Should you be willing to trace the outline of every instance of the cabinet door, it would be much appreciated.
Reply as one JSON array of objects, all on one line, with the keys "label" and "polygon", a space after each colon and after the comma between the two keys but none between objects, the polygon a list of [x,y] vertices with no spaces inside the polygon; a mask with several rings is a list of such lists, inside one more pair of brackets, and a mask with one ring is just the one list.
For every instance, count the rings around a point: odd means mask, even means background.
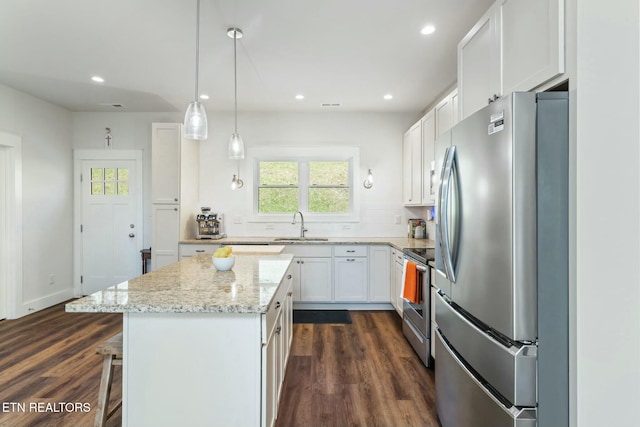
[{"label": "cabinet door", "polygon": [[395,275],[394,273],[395,281],[395,295],[392,296],[392,298],[395,302],[395,308],[398,313],[402,318],[403,308],[403,299],[401,295],[402,286],[403,268],[403,263],[396,260],[395,267]]},{"label": "cabinet door", "polygon": [[332,258],[305,258],[299,258],[300,264],[300,302],[331,302],[333,297],[332,292]]},{"label": "cabinet door", "polygon": [[448,95],[441,102],[436,105],[435,109],[435,114],[436,124],[435,128],[436,138],[438,137],[451,128],[453,124],[453,109],[451,99]]},{"label": "cabinet door", "polygon": [[179,260],[179,210],[177,206],[173,205],[153,205],[152,210],[152,239],[153,243],[152,248],[152,269],[157,270],[163,267]]},{"label": "cabinet door", "polygon": [[403,185],[402,189],[403,199],[403,204],[407,205],[411,203],[412,191],[412,175],[411,152],[411,134],[409,130],[403,135],[402,158],[402,169]]},{"label": "cabinet door", "polygon": [[390,298],[391,294],[390,289],[391,278],[390,250],[389,246],[370,246],[368,258],[369,268],[369,281],[368,298],[369,302],[390,302]]},{"label": "cabinet door", "polygon": [[203,254],[213,254],[214,251],[220,247],[220,245],[212,244],[202,244],[198,245],[192,244],[180,244],[179,247],[180,260],[196,255]]},{"label": "cabinet door", "polygon": [[437,189],[434,180],[435,176],[434,153],[436,133],[435,116],[435,111],[433,109],[422,118],[422,133],[423,175],[422,194],[423,192],[422,202],[426,205],[432,205],[435,201],[435,194]]},{"label": "cabinet door", "polygon": [[151,150],[152,180],[151,184],[152,196],[152,203],[171,204],[175,204],[179,203],[180,191],[180,155],[181,133],[181,124],[171,123],[152,123],[152,145]]},{"label": "cabinet door", "polygon": [[263,352],[262,365],[264,380],[264,385],[262,390],[263,394],[263,402],[264,426],[269,427],[273,427],[275,423],[277,403],[276,365],[277,361],[277,339],[275,333],[272,333],[268,340]]},{"label": "cabinet door", "polygon": [[488,99],[496,95],[501,96],[501,70],[499,8],[495,2],[458,45],[458,89],[460,97],[462,120],[488,104]]},{"label": "cabinet door", "polygon": [[564,0],[501,0],[503,88],[503,93],[510,93],[514,91],[528,91],[564,72]]},{"label": "cabinet door", "polygon": [[451,92],[450,96],[451,100],[452,114],[452,120],[451,127],[455,126],[460,120],[460,116],[459,107],[460,107],[459,102],[458,90],[456,88],[455,90]]},{"label": "cabinet door", "polygon": [[335,301],[340,302],[365,302],[367,299],[367,257],[340,258],[334,258],[335,292]]}]

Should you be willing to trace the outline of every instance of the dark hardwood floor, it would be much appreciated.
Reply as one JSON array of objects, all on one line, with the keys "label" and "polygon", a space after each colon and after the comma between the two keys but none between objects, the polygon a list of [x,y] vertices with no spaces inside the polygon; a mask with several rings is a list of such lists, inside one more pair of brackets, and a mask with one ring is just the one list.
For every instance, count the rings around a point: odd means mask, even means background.
[{"label": "dark hardwood floor", "polygon": [[[277,423],[277,427],[347,427],[401,427],[405,426],[440,427],[435,414],[433,372],[423,366],[402,335],[400,318],[393,312],[351,312],[353,325],[322,325],[296,324],[291,355],[285,378]],[[94,353],[95,345],[122,330],[122,316],[118,314],[66,313],[61,304],[16,320],[0,320],[0,427],[80,427],[93,425],[101,371],[101,356]],[[62,402],[89,403],[90,412],[46,412],[30,411],[30,405]],[[112,403],[121,397],[121,370],[116,368],[112,392]],[[119,410],[106,426],[113,427],[122,424]],[[12,402],[25,404],[26,410],[22,413]]]},{"label": "dark hardwood floor", "polygon": [[402,335],[400,317],[393,311],[351,311],[352,324],[294,324],[294,337],[276,424],[277,427],[354,427],[358,426],[367,427],[439,427],[435,409],[434,374],[424,366]]},{"label": "dark hardwood floor", "polygon": [[[122,314],[82,313],[64,313],[64,303],[18,319],[0,321],[0,427],[74,427],[93,426],[103,358],[95,353],[95,347],[99,343],[122,330]],[[111,397],[114,403],[121,395],[121,370],[116,368]],[[61,402],[87,404],[78,411],[72,406],[66,407],[73,412],[61,411]],[[118,410],[106,425],[113,427],[121,425],[121,415]],[[47,403],[58,404],[47,408]],[[90,408],[88,412],[81,411]]]}]

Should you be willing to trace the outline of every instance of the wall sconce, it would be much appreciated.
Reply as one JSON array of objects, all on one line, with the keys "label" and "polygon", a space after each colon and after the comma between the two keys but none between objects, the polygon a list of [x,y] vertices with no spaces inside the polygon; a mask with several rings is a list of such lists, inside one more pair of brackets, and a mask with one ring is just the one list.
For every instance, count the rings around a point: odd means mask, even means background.
[{"label": "wall sconce", "polygon": [[373,185],[373,177],[371,169],[368,169],[368,175],[366,179],[364,180],[363,185],[365,189],[371,189]]},{"label": "wall sconce", "polygon": [[244,184],[243,180],[239,178],[236,174],[234,174],[232,180],[231,185],[231,189],[234,190],[242,188]]}]

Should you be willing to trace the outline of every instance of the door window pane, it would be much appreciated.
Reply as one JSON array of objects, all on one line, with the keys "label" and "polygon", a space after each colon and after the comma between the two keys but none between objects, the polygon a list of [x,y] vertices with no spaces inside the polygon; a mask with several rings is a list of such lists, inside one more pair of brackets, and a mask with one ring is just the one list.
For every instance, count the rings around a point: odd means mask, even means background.
[{"label": "door window pane", "polygon": [[104,183],[105,195],[116,195],[116,182],[112,182],[114,181],[110,182],[106,182]]},{"label": "door window pane", "polygon": [[91,185],[91,195],[102,195],[104,194],[103,187],[103,183],[101,182],[92,182]]},{"label": "door window pane", "polygon": [[117,180],[120,181],[128,181],[129,171],[127,168],[118,168],[117,171]]},{"label": "door window pane", "polygon": [[103,169],[101,168],[91,168],[91,179],[92,181],[103,180]]},{"label": "door window pane", "polygon": [[104,171],[104,177],[105,181],[112,181],[116,180],[116,168],[105,168]]},{"label": "door window pane", "polygon": [[117,190],[118,195],[128,195],[129,193],[129,184],[125,182],[118,182],[118,192]]}]

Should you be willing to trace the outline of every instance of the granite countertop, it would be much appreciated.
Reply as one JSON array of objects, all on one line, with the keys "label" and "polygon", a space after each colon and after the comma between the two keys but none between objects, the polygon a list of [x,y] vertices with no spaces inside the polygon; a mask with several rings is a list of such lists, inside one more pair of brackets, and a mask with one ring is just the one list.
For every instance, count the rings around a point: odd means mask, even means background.
[{"label": "granite countertop", "polygon": [[[345,245],[349,244],[368,245],[389,245],[399,250],[406,248],[435,248],[435,241],[427,239],[417,239],[402,237],[337,237],[329,238],[325,241],[311,240],[303,241],[290,241],[284,242],[275,240],[275,237],[228,237],[216,240],[206,240],[188,239],[180,241],[181,244],[218,245],[235,245],[260,244],[271,245],[275,244],[282,245]],[[315,236],[308,236],[310,240]]]},{"label": "granite countertop", "polygon": [[191,257],[182,261],[95,293],[67,304],[66,312],[107,312],[111,313],[130,312],[181,312],[213,313],[217,312],[232,313],[262,313],[266,312],[273,297],[293,258],[292,254],[264,255],[238,255],[231,271],[218,271],[213,265],[211,255],[202,254]]}]

